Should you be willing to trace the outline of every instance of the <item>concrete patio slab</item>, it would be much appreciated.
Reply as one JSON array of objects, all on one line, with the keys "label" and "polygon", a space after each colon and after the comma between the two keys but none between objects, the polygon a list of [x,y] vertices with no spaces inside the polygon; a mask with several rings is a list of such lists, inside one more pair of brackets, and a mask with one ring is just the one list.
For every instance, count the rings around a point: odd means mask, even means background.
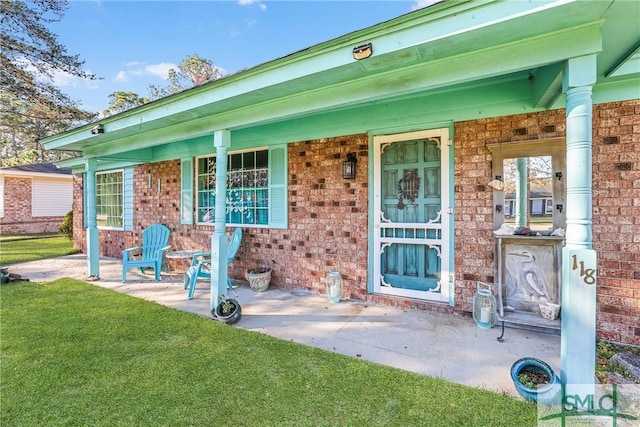
[{"label": "concrete patio slab", "polygon": [[[322,295],[314,295],[302,289],[286,290],[272,287],[266,292],[256,293],[244,282],[237,281],[238,299],[242,306],[243,317],[235,326],[310,346],[454,382],[510,395],[517,396],[511,381],[509,371],[512,364],[521,357],[531,356],[546,360],[558,374],[560,362],[560,336],[507,327],[502,343],[496,340],[501,331],[497,326],[490,330],[479,329],[472,319],[446,314],[385,306],[359,301],[343,301],[335,305]],[[182,273],[163,274],[162,282],[154,282],[152,275],[143,275],[138,270],[130,269],[126,283],[121,282],[121,263],[120,259],[100,258],[100,280],[90,282],[95,285],[185,311],[210,317],[208,283],[200,281],[193,300],[187,300],[187,291],[182,288]],[[88,281],[86,259],[84,253],[47,260],[18,264],[10,267],[10,272],[28,277],[31,281],[44,282],[66,277]]]}]

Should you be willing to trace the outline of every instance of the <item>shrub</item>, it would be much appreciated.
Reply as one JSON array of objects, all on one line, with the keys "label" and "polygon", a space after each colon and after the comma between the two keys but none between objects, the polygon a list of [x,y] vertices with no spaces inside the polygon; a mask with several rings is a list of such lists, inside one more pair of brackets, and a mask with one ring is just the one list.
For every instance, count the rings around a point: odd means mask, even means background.
[{"label": "shrub", "polygon": [[59,230],[62,234],[71,240],[73,239],[73,211],[69,211],[65,216]]}]

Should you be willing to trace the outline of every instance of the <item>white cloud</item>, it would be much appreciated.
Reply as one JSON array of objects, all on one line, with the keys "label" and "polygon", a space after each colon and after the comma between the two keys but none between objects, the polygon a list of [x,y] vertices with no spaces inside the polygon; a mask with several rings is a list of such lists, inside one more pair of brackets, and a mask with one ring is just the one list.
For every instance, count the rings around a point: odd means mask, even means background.
[{"label": "white cloud", "polygon": [[51,80],[54,85],[58,87],[74,87],[78,86],[79,80],[83,80],[64,71],[53,71],[51,74]]},{"label": "white cloud", "polygon": [[144,67],[144,70],[149,74],[156,75],[166,80],[168,77],[168,73],[170,69],[177,69],[177,65],[172,63],[161,63],[159,64],[151,64]]},{"label": "white cloud", "polygon": [[114,79],[115,81],[120,82],[127,82],[129,79],[126,71],[119,71]]},{"label": "white cloud", "polygon": [[146,65],[142,62],[136,61],[132,61],[124,64],[126,68],[117,72],[116,76],[111,80],[122,83],[129,82],[134,77],[154,75],[164,80],[168,79],[168,71],[173,68],[176,69],[178,65],[171,63],[147,64]]},{"label": "white cloud", "polygon": [[[39,82],[49,82],[59,88],[79,88],[94,89],[98,87],[97,81],[73,75],[67,72],[48,67],[46,71],[41,71],[26,58],[24,57],[20,57],[13,60],[22,67],[26,71],[32,74]],[[92,74],[91,70],[85,70],[86,73],[90,75]]]},{"label": "white cloud", "polygon": [[441,1],[443,0],[416,0],[413,5],[411,9],[412,10],[416,10],[424,8],[432,5]]},{"label": "white cloud", "polygon": [[262,3],[262,0],[238,0],[238,4],[242,6],[256,5],[263,11],[267,9],[267,8],[266,4]]}]

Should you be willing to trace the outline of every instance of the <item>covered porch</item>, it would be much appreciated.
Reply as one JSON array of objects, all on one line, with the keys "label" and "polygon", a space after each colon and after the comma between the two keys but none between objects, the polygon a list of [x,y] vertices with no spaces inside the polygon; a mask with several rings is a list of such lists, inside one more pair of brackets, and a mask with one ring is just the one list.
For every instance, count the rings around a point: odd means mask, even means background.
[{"label": "covered porch", "polygon": [[[595,351],[597,254],[592,248],[592,112],[601,104],[638,99],[637,41],[627,29],[636,25],[639,7],[631,2],[477,2],[444,2],[292,54],[224,78],[44,140],[47,149],[75,151],[82,156],[71,161],[82,197],[77,207],[85,215],[76,221],[77,237],[86,241],[88,276],[104,276],[99,258],[107,245],[112,257],[136,240],[141,229],[151,223],[167,222],[185,245],[203,244],[202,235],[219,265],[224,265],[227,226],[246,226],[228,215],[225,197],[210,197],[229,194],[229,160],[250,152],[257,159],[268,151],[268,184],[254,191],[268,193],[268,216],[260,216],[256,203],[254,223],[248,227],[246,251],[279,253],[276,275],[282,288],[318,290],[328,268],[346,272],[350,295],[369,302],[386,297],[397,304],[429,304],[436,311],[468,313],[477,281],[493,282],[493,222],[502,207],[485,187],[492,178],[490,142],[548,144],[550,135],[563,141],[567,163],[562,175],[566,194],[552,204],[565,218],[566,237],[562,265],[562,376],[566,382],[587,383],[592,381]],[[379,240],[383,212],[378,203],[383,189],[393,193],[394,185],[381,186],[382,176],[393,172],[382,156],[387,143],[405,143],[407,154],[418,138],[430,155],[420,166],[429,176],[429,216],[407,221],[405,237],[424,224],[422,242],[431,251],[427,262],[432,286],[418,297],[380,278],[381,265],[403,266],[382,258],[385,248],[400,242]],[[96,213],[96,177],[119,173],[126,203],[116,228],[100,225]],[[356,152],[358,174],[355,181],[344,181],[335,172],[350,152]],[[226,268],[212,272],[209,308],[225,293]],[[418,171],[412,183],[427,189],[427,174]],[[386,184],[405,180],[399,175],[388,180]],[[466,353],[469,344],[462,343],[458,351]],[[231,172],[242,174],[243,165]],[[404,202],[395,200],[399,211]],[[417,197],[403,197],[413,203]]]}]

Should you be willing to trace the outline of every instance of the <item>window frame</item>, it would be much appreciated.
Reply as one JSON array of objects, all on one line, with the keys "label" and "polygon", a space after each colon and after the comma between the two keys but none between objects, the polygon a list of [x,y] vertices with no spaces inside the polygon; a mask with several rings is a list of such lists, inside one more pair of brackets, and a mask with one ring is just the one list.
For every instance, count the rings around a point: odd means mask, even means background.
[{"label": "window frame", "polygon": [[[227,176],[233,172],[231,168],[231,157],[235,155],[242,155],[246,153],[251,153],[255,154],[262,151],[266,153],[267,157],[267,163],[266,168],[254,168],[249,171],[264,171],[266,182],[265,186],[253,187],[241,187],[238,191],[242,192],[249,191],[265,191],[267,195],[267,206],[254,206],[251,208],[255,211],[262,210],[266,216],[266,223],[241,223],[229,221],[230,208],[227,203],[227,214],[225,218],[226,225],[234,227],[249,228],[271,228],[272,191],[271,190],[272,181],[271,170],[271,158],[272,154],[269,147],[265,146],[262,147],[255,147],[248,149],[231,151],[227,153]],[[200,226],[214,226],[214,218],[206,222],[200,220],[200,214],[201,206],[200,195],[202,190],[199,185],[201,176],[200,165],[200,160],[217,157],[218,153],[213,153],[194,157],[195,163],[193,169],[194,189],[193,193],[194,203],[194,224]],[[213,212],[212,205],[208,207]],[[228,185],[226,190],[229,191]]]},{"label": "window frame", "polygon": [[[545,139],[486,144],[492,155],[492,177],[498,177],[501,181],[504,175],[503,164],[504,159],[512,159],[526,157],[539,157],[552,156],[552,188],[551,205],[553,211],[551,215],[552,230],[560,228],[566,229],[566,144],[564,138]],[[503,208],[505,203],[505,196],[503,190],[493,189],[493,208],[494,230],[499,229],[505,222],[506,216]],[[531,215],[531,205],[527,203],[528,215]],[[547,201],[542,209],[548,209]],[[543,213],[543,217],[549,215]],[[512,214],[509,218],[513,217],[514,212]]]},{"label": "window frame", "polygon": [[[95,172],[95,183],[96,205],[96,225],[98,229],[107,230],[125,230],[125,191],[126,193],[125,185],[125,169],[114,169],[112,170],[99,171]],[[99,225],[98,213],[99,209],[99,200],[100,196],[99,191],[99,176],[107,175],[110,174],[120,174],[120,187],[121,191],[120,196],[120,226],[106,225]]]}]

